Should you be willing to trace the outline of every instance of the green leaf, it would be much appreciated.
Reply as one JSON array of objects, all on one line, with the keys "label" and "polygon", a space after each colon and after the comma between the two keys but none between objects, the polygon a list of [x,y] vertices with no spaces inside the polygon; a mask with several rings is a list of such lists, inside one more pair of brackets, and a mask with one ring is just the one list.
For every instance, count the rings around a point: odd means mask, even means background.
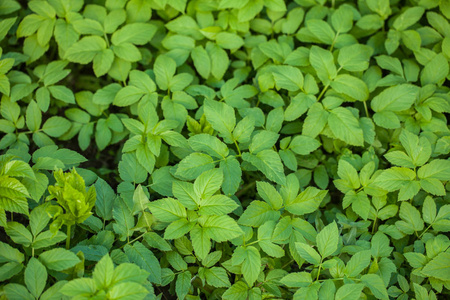
[{"label": "green leaf", "polygon": [[420,168],[417,173],[418,177],[422,179],[426,179],[430,178],[445,181],[449,181],[450,179],[450,161],[448,160],[439,159],[435,159]]},{"label": "green leaf", "polygon": [[93,60],[93,66],[94,74],[98,77],[105,75],[110,69],[114,60],[114,54],[112,50],[110,49],[105,49],[96,54]]},{"label": "green leaf", "polygon": [[211,249],[211,241],[206,229],[201,227],[197,225],[198,226],[194,226],[190,232],[190,235],[192,243],[195,253],[199,259],[203,260],[207,256]]},{"label": "green leaf", "polygon": [[34,132],[40,129],[42,118],[41,112],[38,106],[34,100],[32,100],[29,104],[27,108],[26,115],[26,122],[28,129]]},{"label": "green leaf", "polygon": [[282,163],[278,153],[272,150],[263,150],[255,155],[247,153],[243,153],[242,159],[250,163],[260,170],[268,179],[280,184],[284,184],[286,179],[285,180],[285,176]]},{"label": "green leaf", "polygon": [[7,299],[16,300],[31,300],[35,299],[23,285],[12,283],[10,283],[4,287],[4,292]]},{"label": "green leaf", "polygon": [[449,67],[448,62],[444,55],[441,52],[432,59],[426,64],[421,73],[421,84],[424,86],[428,84],[435,84],[442,85],[448,75],[449,71]]},{"label": "green leaf", "polygon": [[241,266],[241,270],[244,277],[244,278],[249,285],[249,286],[253,286],[254,283],[258,277],[260,272],[261,264],[261,258],[260,253],[255,247],[251,246],[244,248],[245,253],[244,254],[244,259]]},{"label": "green leaf", "polygon": [[238,35],[233,33],[225,32],[221,32],[216,35],[215,39],[218,46],[225,49],[235,49],[239,48],[244,45],[244,40]]},{"label": "green leaf", "polygon": [[313,35],[321,42],[325,44],[331,45],[333,42],[335,38],[335,34],[333,30],[330,25],[326,22],[322,20],[316,19],[311,19],[306,22],[307,27],[311,33]]},{"label": "green leaf", "polygon": [[191,280],[192,274],[188,271],[187,271],[180,273],[177,277],[176,283],[175,285],[175,289],[178,299],[185,299],[186,296],[189,292],[191,285]]},{"label": "green leaf", "polygon": [[276,133],[271,131],[266,130],[262,130],[253,136],[252,140],[249,146],[249,152],[255,154],[262,151],[263,150],[269,149],[273,147],[277,141],[280,135]]},{"label": "green leaf", "polygon": [[209,269],[205,269],[205,274],[206,280],[208,284],[218,288],[223,287],[230,287],[231,285],[227,273],[224,268],[218,267],[213,267]]},{"label": "green leaf", "polygon": [[280,282],[289,287],[305,287],[309,286],[312,282],[311,273],[305,272],[297,272],[295,273],[291,273],[283,277],[280,281]]},{"label": "green leaf", "polygon": [[218,131],[226,140],[230,142],[232,141],[232,132],[236,124],[234,109],[227,104],[211,100],[205,100],[204,105],[204,112],[206,117],[208,121],[214,129]]},{"label": "green leaf", "polygon": [[348,71],[355,72],[363,71],[367,69],[369,65],[370,58],[373,52],[372,48],[368,46],[359,44],[355,44],[353,45],[347,46],[340,49],[337,61],[342,68]]},{"label": "green leaf", "polygon": [[443,252],[439,254],[434,258],[427,264],[425,266],[421,271],[424,275],[432,277],[443,281],[447,281],[450,280],[449,272],[450,270],[450,253],[444,252]]},{"label": "green leaf", "polygon": [[323,191],[318,189],[314,187],[307,187],[306,189],[293,199],[285,200],[285,204],[286,210],[296,215],[303,215],[311,213],[317,210],[328,191]]},{"label": "green leaf", "polygon": [[220,216],[203,216],[199,218],[199,223],[203,228],[207,229],[207,232],[210,237],[217,242],[221,242],[230,240],[239,236],[243,234],[242,230],[237,224],[235,220],[230,217],[226,215]]},{"label": "green leaf", "polygon": [[346,266],[346,274],[350,277],[355,277],[359,275],[366,267],[368,267],[371,261],[371,251],[369,250],[364,250],[366,251],[361,251],[354,254],[348,262]]},{"label": "green leaf", "polygon": [[95,186],[97,198],[95,203],[96,211],[97,215],[105,220],[109,220],[112,219],[113,206],[115,201],[115,196],[114,190],[110,187],[108,183],[99,177],[96,182]]},{"label": "green leaf", "polygon": [[225,158],[229,153],[228,147],[222,142],[217,138],[208,134],[197,134],[188,140],[189,144],[193,150],[197,151],[201,151],[206,153],[214,157],[219,158]]},{"label": "green leaf", "polygon": [[313,67],[316,71],[318,76],[322,83],[326,85],[337,76],[337,72],[333,56],[330,51],[328,51],[316,46],[312,46],[310,52],[310,62]]},{"label": "green leaf", "polygon": [[340,6],[333,14],[331,20],[333,27],[337,32],[341,33],[345,33],[349,31],[353,26],[353,13],[351,9],[347,6]]},{"label": "green leaf", "polygon": [[57,271],[62,271],[70,268],[74,266],[80,262],[80,259],[71,251],[60,248],[56,248],[51,250],[44,252],[39,256],[39,260],[49,269]]},{"label": "green leaf", "polygon": [[289,145],[289,149],[290,149],[297,154],[302,155],[307,155],[316,150],[321,144],[317,139],[307,136],[299,135],[294,137]]},{"label": "green leaf", "polygon": [[[399,215],[402,220],[409,225],[406,225],[408,229],[410,228],[409,234],[423,230],[424,226],[424,223],[418,210],[408,202],[402,202],[400,209]],[[397,223],[399,222],[401,223],[402,221],[397,221]],[[402,228],[404,227],[403,225]],[[409,232],[404,232],[407,233]]]},{"label": "green leaf", "polygon": [[243,300],[247,299],[248,291],[248,287],[246,283],[242,281],[237,281],[239,282],[234,283],[230,288],[226,290],[224,294],[222,295],[222,299],[227,300]]},{"label": "green leaf", "polygon": [[228,214],[235,210],[238,206],[238,204],[230,198],[223,195],[214,195],[201,201],[200,204],[199,215],[216,215],[218,216]]},{"label": "green leaf", "polygon": [[299,242],[296,242],[295,245],[297,251],[301,257],[310,263],[314,265],[319,265],[321,261],[321,258],[317,251],[307,244]]},{"label": "green leaf", "polygon": [[164,222],[171,222],[176,221],[187,216],[186,210],[182,204],[172,198],[166,198],[164,199],[158,200],[148,203],[148,206],[153,215],[158,219]]},{"label": "green leaf", "polygon": [[283,204],[283,200],[281,196],[273,186],[274,185],[268,184],[270,183],[258,181],[256,184],[257,190],[259,195],[275,210],[277,210],[281,208]]},{"label": "green leaf", "polygon": [[140,284],[132,282],[125,282],[127,283],[123,283],[115,285],[110,289],[108,290],[107,297],[111,299],[141,299],[149,294],[149,292],[145,287]]},{"label": "green leaf", "polygon": [[366,274],[361,277],[361,282],[365,284],[371,291],[376,298],[385,300],[389,299],[389,298],[386,287],[382,279],[379,275],[373,274]]},{"label": "green leaf", "polygon": [[98,53],[106,48],[106,43],[104,39],[98,36],[88,36],[83,38],[71,46],[65,53],[65,59],[69,60],[69,61],[78,63],[82,64],[86,64],[92,61],[97,54]]},{"label": "green leaf", "polygon": [[39,298],[43,291],[45,287],[47,279],[47,272],[45,267],[41,263],[38,259],[32,257],[28,263],[27,267],[26,267],[24,279],[25,279],[25,283],[28,289],[34,297]]},{"label": "green leaf", "polygon": [[361,293],[365,285],[361,284],[345,284],[338,289],[335,296],[335,300],[356,300],[360,299]]},{"label": "green leaf", "polygon": [[185,178],[188,180],[192,180],[196,178],[201,174],[206,171],[214,168],[214,162],[211,156],[205,154],[199,153],[193,153],[183,159],[178,165],[177,171],[176,171],[175,175]]},{"label": "green leaf", "polygon": [[369,91],[365,82],[358,78],[347,74],[339,75],[330,83],[331,86],[336,92],[341,93],[354,99],[360,101],[366,101],[369,97]]},{"label": "green leaf", "polygon": [[104,256],[100,260],[96,265],[92,275],[93,278],[96,283],[97,287],[102,288],[108,288],[111,284],[113,279],[114,271],[114,265],[112,260],[110,256],[108,254]]},{"label": "green leaf", "polygon": [[249,205],[241,216],[238,222],[239,224],[248,226],[259,227],[267,221],[272,220],[277,221],[280,216],[280,212],[273,210],[271,206],[267,203],[262,201],[254,200]]},{"label": "green leaf", "polygon": [[212,64],[211,59],[208,53],[203,47],[204,46],[198,46],[192,50],[191,55],[194,65],[197,71],[203,78],[208,79],[210,75],[211,71],[211,66]]},{"label": "green leaf", "polygon": [[416,176],[415,172],[411,170],[406,168],[396,167],[392,167],[392,168],[385,170],[375,179],[374,183],[378,186],[388,191],[396,191],[409,182],[414,180]]},{"label": "green leaf", "polygon": [[134,263],[149,273],[148,280],[153,283],[160,284],[161,282],[161,268],[158,260],[151,251],[144,246],[140,242],[136,242],[132,245],[127,245],[124,247],[125,253],[131,262]]},{"label": "green leaf", "polygon": [[124,26],[120,29],[114,32],[111,38],[111,42],[115,45],[119,45],[123,43],[129,43],[137,45],[143,45],[149,42],[153,37],[157,29],[155,25],[146,23],[132,23]]},{"label": "green leaf", "polygon": [[372,99],[371,104],[372,109],[376,112],[379,112],[387,110],[390,111],[400,111],[405,110],[411,107],[415,100],[416,95],[418,91],[418,87],[413,85],[407,84],[403,84],[391,87],[384,90],[379,94]]},{"label": "green leaf", "polygon": [[323,258],[327,257],[333,254],[337,250],[339,241],[339,231],[336,222],[333,222],[322,229],[317,235],[316,239],[317,245],[319,252]]},{"label": "green leaf", "polygon": [[66,119],[62,117],[57,116],[53,116],[46,120],[46,122],[44,123],[42,128],[44,132],[48,135],[52,137],[59,137],[65,133],[69,130],[71,126],[71,122]]},{"label": "green leaf", "polygon": [[303,75],[299,69],[295,67],[289,66],[278,66],[272,70],[274,70],[273,74],[275,81],[277,89],[285,89],[292,92],[298,91],[299,89],[303,89]]},{"label": "green leaf", "polygon": [[328,118],[328,123],[333,134],[338,138],[351,145],[358,146],[364,146],[364,139],[363,132],[361,128],[357,119],[349,110],[343,107],[339,107],[332,110]]},{"label": "green leaf", "polygon": [[410,7],[407,9],[400,15],[396,18],[393,24],[393,28],[394,28],[399,31],[402,31],[406,29],[414,24],[419,21],[423,14],[425,10],[423,7],[415,6],[417,7]]},{"label": "green leaf", "polygon": [[23,246],[27,247],[32,243],[33,239],[31,234],[26,227],[21,224],[17,222],[8,222],[6,227],[5,230],[7,234],[15,243],[25,245]]}]

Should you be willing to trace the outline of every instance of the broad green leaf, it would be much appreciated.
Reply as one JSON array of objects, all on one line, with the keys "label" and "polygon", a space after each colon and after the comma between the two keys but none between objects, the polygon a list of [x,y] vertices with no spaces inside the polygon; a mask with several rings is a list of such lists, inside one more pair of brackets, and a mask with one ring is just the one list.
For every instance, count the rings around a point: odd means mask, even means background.
[{"label": "broad green leaf", "polygon": [[382,279],[379,275],[373,274],[366,274],[361,277],[361,282],[363,282],[371,291],[376,298],[385,300],[389,299],[389,298],[386,287]]},{"label": "broad green leaf", "polygon": [[273,210],[271,206],[267,203],[262,201],[254,200],[256,201],[252,201],[241,216],[238,222],[239,224],[249,226],[258,227],[264,223],[269,220],[273,220],[275,221],[279,219],[280,215],[278,211]]},{"label": "broad green leaf", "polygon": [[182,204],[176,200],[172,198],[164,198],[164,199],[153,201],[148,204],[149,209],[155,217],[164,222],[171,222],[176,221],[187,216],[186,210]]},{"label": "broad green leaf", "polygon": [[214,129],[218,131],[227,141],[232,141],[232,132],[236,124],[235,118],[234,109],[227,104],[211,100],[205,100],[204,108],[204,112],[206,117],[208,121]]},{"label": "broad green leaf", "polygon": [[69,130],[71,126],[71,122],[66,119],[62,117],[56,116],[54,116],[50,118],[46,120],[46,121],[43,125],[42,130],[48,135],[52,137],[59,137],[65,133]]},{"label": "broad green leaf", "polygon": [[379,94],[372,99],[371,104],[372,109],[376,112],[386,111],[400,111],[405,110],[411,107],[415,100],[415,97],[418,91],[418,87],[413,85],[407,84],[403,84],[391,87],[384,90]]},{"label": "broad green leaf", "polygon": [[434,160],[433,160],[429,163],[423,166],[418,170],[417,175],[422,179],[426,179],[430,178],[439,180],[446,181],[450,180],[450,160],[436,159]]},{"label": "broad green leaf", "polygon": [[341,93],[354,99],[360,101],[366,101],[369,97],[369,91],[365,82],[358,78],[347,74],[339,75],[330,83],[331,86],[336,92]]},{"label": "broad green leaf", "polygon": [[47,279],[47,272],[45,267],[41,263],[38,259],[32,257],[28,263],[25,272],[25,283],[28,289],[34,297],[38,298],[42,293],[45,287]]},{"label": "broad green leaf", "polygon": [[316,71],[317,75],[322,82],[322,83],[326,85],[337,76],[337,72],[332,53],[329,51],[316,46],[312,46],[310,52],[310,62],[313,67]]},{"label": "broad green leaf", "polygon": [[72,267],[79,263],[80,259],[71,251],[60,248],[57,248],[47,251],[46,251],[39,255],[39,260],[49,269],[57,271],[62,271]]},{"label": "broad green leaf", "polygon": [[248,291],[248,286],[245,282],[241,281],[237,281],[239,282],[234,283],[230,288],[226,290],[222,297],[223,297],[224,300],[243,300],[247,299]]},{"label": "broad green leaf", "polygon": [[214,162],[211,156],[205,154],[199,153],[193,153],[183,159],[179,164],[175,175],[185,178],[189,180],[192,180],[196,178],[201,174],[206,171],[214,168]]},{"label": "broad green leaf", "polygon": [[421,272],[422,273],[427,276],[433,277],[440,280],[445,281],[446,281],[450,280],[449,272],[450,264],[450,254],[445,252],[442,252],[432,259],[429,263],[425,265]]},{"label": "broad green leaf", "polygon": [[137,45],[143,45],[149,42],[153,37],[156,32],[157,28],[153,24],[143,23],[132,23],[124,26],[113,34],[111,38],[111,42],[115,45],[119,45],[123,43],[131,43]]},{"label": "broad green leaf", "polygon": [[299,135],[294,137],[289,145],[289,149],[290,149],[297,154],[302,155],[307,155],[316,150],[321,144],[317,139],[312,138],[308,136]]},{"label": "broad green leaf", "polygon": [[318,209],[323,199],[326,195],[328,191],[323,191],[318,189],[314,187],[307,187],[306,189],[293,199],[289,200],[290,201],[285,200],[285,206],[286,210],[293,214],[298,215],[303,215],[311,213]]},{"label": "broad green leaf", "polygon": [[82,64],[86,64],[92,61],[97,54],[105,49],[107,45],[104,39],[98,36],[88,36],[84,37],[76,43],[71,46],[65,53],[65,58],[70,61]]},{"label": "broad green leaf", "polygon": [[236,49],[241,47],[244,43],[243,39],[238,35],[233,33],[226,32],[222,32],[217,34],[215,38],[217,45],[225,49]]},{"label": "broad green leaf", "polygon": [[305,287],[309,286],[312,282],[311,274],[307,272],[294,272],[296,273],[291,273],[287,275],[280,280],[280,282],[289,287]]},{"label": "broad green leaf", "polygon": [[338,289],[336,293],[335,300],[356,300],[360,299],[361,293],[364,287],[364,284],[356,284],[352,283],[354,284],[346,284],[342,286]]},{"label": "broad green leaf", "polygon": [[242,158],[253,165],[265,175],[268,179],[280,184],[284,184],[286,179],[285,180],[285,176],[282,163],[278,153],[272,150],[263,150],[255,155],[247,153],[243,153]]},{"label": "broad green leaf", "polygon": [[192,243],[195,253],[199,259],[203,260],[207,256],[211,249],[211,241],[206,229],[197,225],[190,230],[190,235]]},{"label": "broad green leaf", "polygon": [[283,200],[281,196],[272,185],[266,182],[262,182],[260,181],[256,183],[257,190],[259,195],[275,210],[277,210],[281,208],[283,204]]},{"label": "broad green leaf", "polygon": [[354,72],[363,71],[367,69],[369,65],[370,58],[373,52],[372,48],[368,46],[359,44],[355,44],[353,45],[347,46],[340,49],[337,61],[342,68],[348,71]]},{"label": "broad green leaf", "polygon": [[6,233],[15,243],[23,245],[27,247],[32,243],[33,239],[31,234],[25,226],[17,222],[8,222],[6,227],[5,229]]},{"label": "broad green leaf", "polygon": [[217,158],[224,158],[228,155],[229,151],[227,146],[217,138],[208,134],[197,134],[188,140],[189,145],[196,151],[200,151],[205,152],[210,155]]},{"label": "broad green leaf", "polygon": [[255,247],[251,246],[245,248],[244,260],[243,260],[241,268],[244,278],[250,286],[254,286],[253,285],[257,278],[258,278],[261,266],[261,258],[260,253]]},{"label": "broad green leaf", "polygon": [[392,168],[385,170],[375,179],[374,183],[378,186],[388,191],[395,191],[399,189],[404,185],[411,181],[415,180],[416,175],[415,172],[409,169],[401,167],[392,167]]},{"label": "broad green leaf", "polygon": [[161,282],[161,268],[158,260],[151,251],[140,243],[136,242],[132,245],[127,245],[124,247],[125,253],[131,262],[137,265],[149,273],[148,280],[151,282],[158,284]]},{"label": "broad green leaf", "polygon": [[200,225],[207,230],[208,235],[217,242],[221,242],[225,241],[230,240],[239,236],[243,233],[241,229],[237,224],[235,220],[230,217],[226,215],[220,216],[202,216],[199,220]]},{"label": "broad green leaf", "polygon": [[127,283],[122,283],[114,285],[111,289],[108,290],[107,297],[111,299],[141,299],[147,295],[149,294],[149,292],[143,285],[133,282],[125,282]]},{"label": "broad green leaf", "polygon": [[220,162],[220,169],[222,169],[224,176],[224,180],[222,185],[222,189],[223,193],[227,195],[231,195],[235,193],[238,189],[241,181],[242,171],[239,162],[234,156],[230,156]]},{"label": "broad green leaf", "polygon": [[295,242],[296,249],[300,256],[304,259],[310,263],[314,265],[319,265],[321,261],[321,258],[317,251],[313,249],[310,245],[304,243],[298,242],[296,244]]},{"label": "broad green leaf", "polygon": [[366,267],[368,267],[371,261],[371,251],[369,250],[364,250],[366,251],[362,251],[355,253],[347,263],[346,268],[346,274],[350,277],[355,277],[359,275]]},{"label": "broad green leaf", "polygon": [[274,70],[273,74],[275,81],[277,89],[285,89],[289,91],[294,92],[303,89],[303,75],[299,69],[295,67],[289,66],[277,66]]},{"label": "broad green leaf", "polygon": [[363,146],[364,140],[363,132],[361,128],[357,119],[349,110],[343,107],[339,107],[332,110],[329,115],[328,120],[328,124],[331,130],[336,137],[351,145],[358,146]]},{"label": "broad green leaf", "polygon": [[316,239],[317,245],[319,252],[323,258],[327,257],[333,254],[337,250],[339,241],[339,231],[336,222],[333,222],[322,229],[317,235]]},{"label": "broad green leaf", "polygon": [[209,269],[205,269],[205,274],[206,280],[208,284],[218,288],[223,287],[230,287],[231,285],[230,281],[229,280],[227,272],[223,268],[219,267],[213,267]]}]

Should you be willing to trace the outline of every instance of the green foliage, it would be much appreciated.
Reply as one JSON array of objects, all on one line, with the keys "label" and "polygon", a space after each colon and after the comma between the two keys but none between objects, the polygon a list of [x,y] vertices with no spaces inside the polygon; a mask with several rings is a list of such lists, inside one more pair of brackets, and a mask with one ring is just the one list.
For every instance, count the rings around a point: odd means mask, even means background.
[{"label": "green foliage", "polygon": [[446,0],[211,0],[0,0],[0,299],[336,299],[447,299],[450,294],[450,132],[447,120],[450,109],[450,2]]}]

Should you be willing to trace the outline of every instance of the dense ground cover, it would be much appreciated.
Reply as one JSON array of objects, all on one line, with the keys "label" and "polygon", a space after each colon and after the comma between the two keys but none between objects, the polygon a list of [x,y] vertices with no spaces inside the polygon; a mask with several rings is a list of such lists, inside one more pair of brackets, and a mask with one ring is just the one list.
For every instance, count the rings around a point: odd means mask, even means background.
[{"label": "dense ground cover", "polygon": [[450,134],[446,113],[450,113],[449,74],[450,44],[450,0],[331,0],[85,0],[0,0],[0,299],[323,299],[446,299],[450,293],[450,183]]}]

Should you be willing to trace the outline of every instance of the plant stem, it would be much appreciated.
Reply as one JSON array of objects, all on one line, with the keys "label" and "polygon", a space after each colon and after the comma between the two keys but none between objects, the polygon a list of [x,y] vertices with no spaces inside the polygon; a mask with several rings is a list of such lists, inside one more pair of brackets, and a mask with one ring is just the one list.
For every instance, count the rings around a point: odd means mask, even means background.
[{"label": "plant stem", "polygon": [[238,141],[234,140],[234,143],[237,149],[239,156],[241,156],[241,152],[237,142]]},{"label": "plant stem", "polygon": [[374,219],[371,233],[374,234],[376,226],[377,218],[375,218],[375,221]]},{"label": "plant stem", "polygon": [[67,233],[66,244],[66,248],[67,250],[70,249],[70,245],[71,231],[71,225],[67,225]]},{"label": "plant stem", "polygon": [[368,113],[368,108],[366,102],[367,101],[363,101],[365,112],[367,117],[370,118],[369,111]]},{"label": "plant stem", "polygon": [[322,261],[321,259],[319,266],[317,277],[316,276],[316,281],[320,280],[319,279],[321,269],[322,265]]}]

